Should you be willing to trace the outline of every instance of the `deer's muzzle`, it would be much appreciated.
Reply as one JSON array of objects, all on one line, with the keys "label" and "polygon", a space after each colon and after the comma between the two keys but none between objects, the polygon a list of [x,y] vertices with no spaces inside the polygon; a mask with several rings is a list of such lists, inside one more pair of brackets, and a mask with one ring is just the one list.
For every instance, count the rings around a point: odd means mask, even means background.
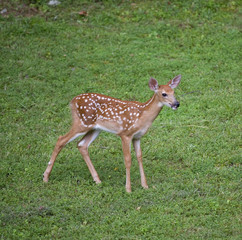
[{"label": "deer's muzzle", "polygon": [[180,104],[177,100],[175,103],[171,105],[171,107],[174,111],[175,110],[180,106]]}]

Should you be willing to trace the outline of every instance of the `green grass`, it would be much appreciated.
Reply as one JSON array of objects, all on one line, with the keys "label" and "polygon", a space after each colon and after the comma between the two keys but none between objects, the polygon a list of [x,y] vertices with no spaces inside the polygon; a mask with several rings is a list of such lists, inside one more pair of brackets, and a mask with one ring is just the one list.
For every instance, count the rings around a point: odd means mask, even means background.
[{"label": "green grass", "polygon": [[[0,170],[0,239],[241,239],[241,187],[240,183],[241,147],[241,1],[177,1],[64,1],[56,7],[49,7],[45,1],[24,1],[27,6],[15,0],[2,2],[0,10],[7,8],[9,12],[0,15],[0,89],[1,93],[0,104],[1,159]],[[58,136],[66,133],[71,125],[69,102],[75,95],[86,92],[96,92],[127,100],[147,101],[152,94],[148,87],[148,81],[151,76],[163,84],[178,74],[182,74],[182,81],[175,93],[181,105],[177,112],[165,107],[142,140],[143,161],[149,189],[144,191],[140,185],[138,165],[133,152],[131,175],[133,193],[125,193],[125,170],[120,139],[111,134],[102,133],[89,149],[95,167],[102,181],[101,185],[95,185],[74,141],[66,146],[58,157],[48,184],[42,183],[42,175],[46,167]],[[79,11],[87,11],[89,16],[79,16]],[[38,11],[28,11],[29,7]]]}]

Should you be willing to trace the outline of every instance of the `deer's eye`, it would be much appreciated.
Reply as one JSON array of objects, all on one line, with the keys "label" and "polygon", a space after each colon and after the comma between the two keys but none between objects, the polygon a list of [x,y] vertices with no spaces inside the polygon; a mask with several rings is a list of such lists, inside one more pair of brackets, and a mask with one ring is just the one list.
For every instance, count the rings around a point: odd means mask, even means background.
[{"label": "deer's eye", "polygon": [[168,95],[166,93],[162,93],[162,96],[165,97]]}]

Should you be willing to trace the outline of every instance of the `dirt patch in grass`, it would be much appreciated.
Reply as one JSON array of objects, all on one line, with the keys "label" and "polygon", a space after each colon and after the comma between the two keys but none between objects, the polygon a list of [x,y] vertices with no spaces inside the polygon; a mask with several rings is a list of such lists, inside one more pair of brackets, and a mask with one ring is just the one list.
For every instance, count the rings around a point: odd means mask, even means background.
[{"label": "dirt patch in grass", "polygon": [[36,15],[40,15],[44,14],[38,9],[38,6],[30,5],[20,1],[21,2],[13,2],[6,0],[1,0],[0,3],[0,12],[1,16],[6,17],[10,16],[11,15],[16,16],[31,17]]}]

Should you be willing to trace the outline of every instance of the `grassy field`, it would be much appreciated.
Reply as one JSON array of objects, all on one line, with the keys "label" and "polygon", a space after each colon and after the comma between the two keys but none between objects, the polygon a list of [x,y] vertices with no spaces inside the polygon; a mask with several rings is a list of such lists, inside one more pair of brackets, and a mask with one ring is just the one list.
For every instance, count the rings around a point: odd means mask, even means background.
[{"label": "grassy field", "polygon": [[[241,239],[241,187],[240,183],[241,149],[241,8],[240,1],[215,0],[201,1],[165,1],[106,1],[62,0],[60,5],[51,7],[41,0],[21,2],[12,0],[0,2],[1,11],[7,9],[0,14],[0,89],[1,93],[0,104],[1,161],[0,168],[0,239],[185,239]],[[65,134],[69,129],[71,122],[69,103],[74,96],[86,92],[97,92],[126,100],[147,101],[152,95],[147,82],[152,75],[162,85],[178,74],[182,74],[182,82],[176,90],[176,96],[181,105],[177,112],[165,107],[142,140],[143,159],[149,190],[141,188],[138,166],[134,152],[131,176],[133,193],[125,193],[125,169],[120,139],[111,134],[101,133],[88,150],[102,182],[101,186],[95,184],[74,142],[66,146],[57,158],[49,183],[42,183],[42,175],[47,165],[58,136]]]}]

